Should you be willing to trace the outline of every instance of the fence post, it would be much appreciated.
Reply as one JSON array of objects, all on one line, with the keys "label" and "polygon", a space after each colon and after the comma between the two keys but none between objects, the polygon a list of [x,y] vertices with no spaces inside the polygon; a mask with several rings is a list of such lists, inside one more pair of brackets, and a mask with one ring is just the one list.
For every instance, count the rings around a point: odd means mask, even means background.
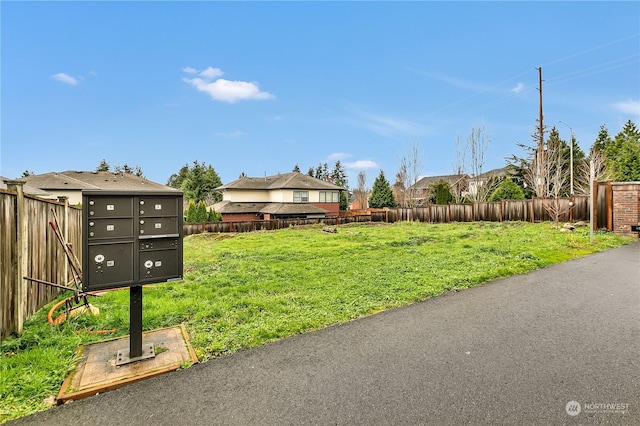
[{"label": "fence post", "polygon": [[535,223],[535,196],[532,196],[531,199],[531,223]]},{"label": "fence post", "polygon": [[614,231],[613,220],[613,197],[612,182],[607,180],[606,193],[605,191],[606,196],[607,216],[607,229],[610,231]]},{"label": "fence post", "polygon": [[592,197],[592,227],[591,225],[592,231],[598,230],[598,201],[600,192],[599,188],[600,188],[599,182],[593,180],[591,187],[592,193],[594,194]]},{"label": "fence post", "polygon": [[28,229],[26,221],[25,202],[24,200],[23,181],[5,181],[9,190],[16,191],[16,238],[17,236],[15,257],[11,262],[17,267],[13,276],[14,298],[14,305],[16,321],[16,332],[18,336],[22,334],[23,325],[27,314],[27,291],[26,282],[23,277],[26,276],[28,256],[28,241],[27,237]]}]

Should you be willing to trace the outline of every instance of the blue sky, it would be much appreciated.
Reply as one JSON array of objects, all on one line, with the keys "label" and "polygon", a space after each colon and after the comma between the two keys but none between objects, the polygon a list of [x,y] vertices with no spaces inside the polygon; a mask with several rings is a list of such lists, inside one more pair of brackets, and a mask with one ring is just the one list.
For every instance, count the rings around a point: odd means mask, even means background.
[{"label": "blue sky", "polygon": [[110,164],[139,165],[150,180],[164,183],[185,164],[197,160],[212,165],[226,184],[244,172],[251,177],[289,172],[297,163],[303,172],[319,163],[341,161],[346,167],[352,187],[360,170],[366,171],[370,186],[381,168],[392,182],[401,160],[413,143],[419,145],[423,175],[453,174],[457,136],[464,142],[473,128],[483,127],[490,140],[483,170],[505,166],[504,158],[522,153],[516,143],[531,144],[539,109],[538,67],[542,67],[544,120],[568,139],[570,125],[582,149],[588,151],[603,123],[613,136],[629,118],[640,126],[640,2],[83,2],[1,2],[1,122],[0,175],[14,179],[27,170],[38,174],[66,170],[94,170],[103,158]]}]

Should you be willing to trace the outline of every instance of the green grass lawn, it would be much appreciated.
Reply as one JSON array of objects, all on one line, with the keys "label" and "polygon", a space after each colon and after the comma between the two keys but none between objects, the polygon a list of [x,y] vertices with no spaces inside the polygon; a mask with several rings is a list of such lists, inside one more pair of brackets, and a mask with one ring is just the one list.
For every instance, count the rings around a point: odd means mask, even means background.
[{"label": "green grass lawn", "polygon": [[[143,329],[148,330],[185,323],[198,358],[203,361],[293,335],[343,322],[452,291],[474,286],[492,279],[522,273],[624,244],[632,240],[607,233],[597,233],[592,246],[586,227],[567,234],[551,228],[553,224],[500,223],[427,224],[405,222],[393,224],[355,224],[340,226],[335,234],[323,233],[320,226],[241,234],[202,234],[184,238],[184,281],[145,286],[143,302]],[[90,301],[102,312],[96,317],[85,314],[56,327],[48,325],[45,317],[52,303],[27,321],[21,338],[9,337],[2,342],[0,365],[0,423],[48,408],[45,399],[57,393],[65,376],[73,364],[75,351],[79,345],[107,339],[91,332],[108,329],[117,330],[107,338],[129,334],[129,293],[126,289],[107,293]]]}]

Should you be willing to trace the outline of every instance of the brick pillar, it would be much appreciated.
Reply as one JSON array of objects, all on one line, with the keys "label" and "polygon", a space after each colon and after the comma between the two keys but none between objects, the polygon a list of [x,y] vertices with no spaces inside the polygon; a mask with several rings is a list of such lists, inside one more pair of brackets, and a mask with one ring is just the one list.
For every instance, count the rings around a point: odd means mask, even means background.
[{"label": "brick pillar", "polygon": [[640,182],[622,182],[622,183],[612,183],[613,229],[616,234],[620,235],[639,236],[639,232],[633,232],[632,227],[640,226]]}]

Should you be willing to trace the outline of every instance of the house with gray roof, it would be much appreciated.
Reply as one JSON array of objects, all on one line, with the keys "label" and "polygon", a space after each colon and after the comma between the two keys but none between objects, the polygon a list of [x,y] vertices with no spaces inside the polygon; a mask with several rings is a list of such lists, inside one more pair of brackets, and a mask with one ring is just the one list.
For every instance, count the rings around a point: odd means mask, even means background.
[{"label": "house with gray roof", "polygon": [[222,192],[222,201],[217,203],[213,207],[215,211],[221,215],[223,221],[236,221],[265,220],[289,218],[313,218],[331,216],[338,216],[339,210],[340,192],[345,188],[298,172],[292,172],[272,176],[258,177],[243,177],[228,184],[220,186],[216,190]]},{"label": "house with gray roof", "polygon": [[67,171],[63,172],[55,172],[38,175],[30,175],[19,179],[25,182],[25,192],[29,193],[28,188],[34,188],[40,191],[37,195],[43,198],[56,199],[61,196],[68,197],[69,204],[74,205],[82,203],[82,190],[116,190],[139,191],[177,191],[176,189],[127,173],[118,173],[102,171]]},{"label": "house with gray roof", "polygon": [[[25,183],[23,186],[23,192],[32,195],[44,198],[48,197],[50,194],[40,189]],[[10,179],[0,176],[0,190],[9,190],[7,183],[11,184],[13,182],[24,182],[24,178],[14,179]]]},{"label": "house with gray roof", "polygon": [[453,175],[429,176],[422,178],[409,188],[409,192],[413,200],[413,205],[423,205],[428,201],[430,194],[430,188],[432,184],[442,180],[448,183],[451,188],[457,190],[460,194],[464,194],[468,190],[469,178],[468,174],[455,174]]}]

